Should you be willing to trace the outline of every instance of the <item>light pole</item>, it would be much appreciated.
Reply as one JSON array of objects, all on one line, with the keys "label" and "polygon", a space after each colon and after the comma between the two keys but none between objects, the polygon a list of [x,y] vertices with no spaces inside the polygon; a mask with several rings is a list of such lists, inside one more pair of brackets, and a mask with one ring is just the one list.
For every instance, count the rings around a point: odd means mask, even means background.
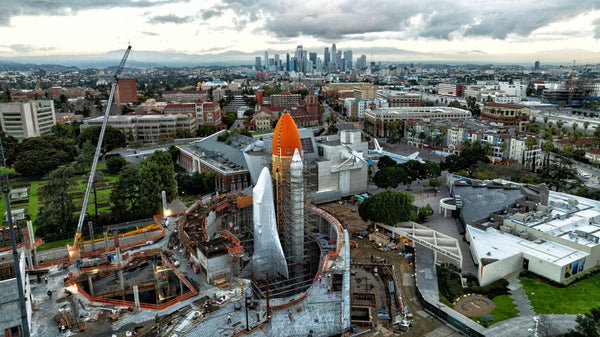
[{"label": "light pole", "polygon": [[15,233],[14,229],[9,197],[10,185],[9,187],[8,173],[2,140],[0,139],[0,149],[2,157],[2,167],[6,170],[2,173],[0,178],[2,191],[4,195],[6,206],[6,215],[10,233],[12,248],[14,266],[18,290],[19,297],[23,337],[30,337],[28,321],[24,298],[24,294],[19,259],[16,244]]}]

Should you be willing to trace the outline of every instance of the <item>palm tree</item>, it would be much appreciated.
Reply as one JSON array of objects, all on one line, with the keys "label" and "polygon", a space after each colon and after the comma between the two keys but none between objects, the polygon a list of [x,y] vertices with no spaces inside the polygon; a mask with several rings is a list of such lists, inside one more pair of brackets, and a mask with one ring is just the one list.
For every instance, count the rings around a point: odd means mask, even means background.
[{"label": "palm tree", "polygon": [[590,124],[587,120],[586,123],[585,121],[583,125],[584,129],[584,135],[587,136],[587,130],[590,125]]},{"label": "palm tree", "polygon": [[564,124],[565,123],[561,120],[560,120],[556,122],[556,126],[557,125],[560,130]]},{"label": "palm tree", "polygon": [[548,116],[544,116],[544,129],[547,123],[548,123],[548,118],[549,120]]},{"label": "palm tree", "polygon": [[505,140],[503,140],[500,144],[500,150],[503,154],[507,148],[507,144]]},{"label": "palm tree", "polygon": [[578,125],[575,121],[572,125],[573,131],[574,132],[577,130],[578,126]]}]

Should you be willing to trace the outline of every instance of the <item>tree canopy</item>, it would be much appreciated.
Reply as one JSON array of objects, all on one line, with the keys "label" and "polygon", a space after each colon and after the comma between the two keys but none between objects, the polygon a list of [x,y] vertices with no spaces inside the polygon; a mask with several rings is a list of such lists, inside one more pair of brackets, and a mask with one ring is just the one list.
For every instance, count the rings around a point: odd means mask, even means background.
[{"label": "tree canopy", "polygon": [[26,139],[19,146],[14,165],[15,170],[20,174],[27,177],[39,177],[43,176],[57,168],[61,165],[70,163],[77,153],[72,140],[67,140],[52,136],[44,136],[42,137],[34,137]]},{"label": "tree canopy", "polygon": [[173,200],[177,195],[177,183],[175,179],[174,166],[171,156],[168,152],[160,151],[155,151],[152,155],[140,162],[138,172],[138,177],[140,200],[140,204],[143,210],[152,214],[157,214],[161,208],[161,193],[164,189],[168,201]]},{"label": "tree canopy", "polygon": [[578,315],[575,320],[577,324],[574,330],[572,330],[564,336],[571,337],[600,337],[600,307],[591,308],[590,312],[586,313],[583,315]]},{"label": "tree canopy", "polygon": [[359,207],[359,214],[364,221],[369,221],[386,224],[391,226],[397,223],[414,219],[414,211],[412,211],[413,196],[404,192],[399,192],[388,190],[372,196],[364,200]]},{"label": "tree canopy", "polygon": [[[109,125],[108,124],[105,131],[104,138],[102,144],[102,152],[105,153],[109,152],[117,148],[124,147],[126,144],[126,136],[121,132],[117,129]],[[95,126],[93,127],[89,127],[82,130],[78,138],[78,143],[81,148],[85,142],[88,141],[96,148],[101,130],[101,126]]]},{"label": "tree canopy", "polygon": [[75,218],[75,207],[73,203],[72,197],[68,192],[69,188],[74,185],[73,176],[73,169],[69,166],[61,166],[56,169],[47,175],[45,184],[40,186],[38,190],[39,203],[44,205],[44,207],[40,207],[40,211],[36,220],[36,235],[43,236],[69,233],[74,230]]},{"label": "tree canopy", "polygon": [[477,164],[481,162],[485,164],[489,162],[486,149],[478,142],[472,144],[468,142],[463,142],[462,149],[459,155],[453,154],[450,155],[440,164],[441,170],[446,170],[450,172],[456,172],[462,170],[469,172],[472,172]]},{"label": "tree canopy", "polygon": [[120,155],[116,155],[109,157],[106,161],[106,165],[108,172],[112,174],[116,174],[120,172],[122,168],[126,165],[126,160]]},{"label": "tree canopy", "polygon": [[17,154],[17,148],[19,147],[19,143],[18,139],[0,130],[0,135],[4,149],[4,153],[6,161],[6,165],[9,167],[13,165]]},{"label": "tree canopy", "polygon": [[394,166],[398,163],[397,162],[389,157],[384,155],[380,157],[377,164],[377,168],[380,170],[384,169],[385,167]]}]

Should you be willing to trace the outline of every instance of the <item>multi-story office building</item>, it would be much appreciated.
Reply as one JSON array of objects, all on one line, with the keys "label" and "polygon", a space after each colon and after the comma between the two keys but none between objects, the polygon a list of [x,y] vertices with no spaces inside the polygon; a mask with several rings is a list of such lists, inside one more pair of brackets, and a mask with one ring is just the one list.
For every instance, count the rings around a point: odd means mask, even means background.
[{"label": "multi-story office building", "polygon": [[161,93],[164,100],[171,102],[195,102],[199,99],[203,101],[208,101],[208,90],[184,90],[168,91],[166,90]]},{"label": "multi-story office building", "polygon": [[344,60],[345,62],[344,66],[344,70],[350,70],[353,68],[353,64],[352,59],[353,55],[352,50],[349,50],[344,52]]},{"label": "multi-story office building", "polygon": [[[163,137],[167,137],[177,130],[184,130],[194,133],[197,127],[195,115],[190,113],[180,113],[176,114],[152,115],[132,115],[110,116],[107,124],[126,134],[132,134],[136,140],[145,143],[156,143]],[[91,119],[84,120],[80,128],[83,129],[94,126],[101,126],[103,121],[103,117],[99,117]]]},{"label": "multi-story office building", "polygon": [[270,97],[270,101],[272,106],[281,106],[285,107],[289,109],[296,106],[300,103],[302,99],[300,94],[292,94],[288,92],[284,92],[280,94],[271,95]]},{"label": "multi-story office building", "polygon": [[398,91],[384,90],[377,90],[377,98],[385,99],[388,103],[389,107],[416,107],[421,106],[422,100],[421,95],[419,94],[410,93]]},{"label": "multi-story office building", "polygon": [[393,122],[397,121],[416,120],[428,119],[429,120],[453,120],[468,119],[472,117],[470,111],[457,108],[447,107],[399,107],[395,108],[382,108],[365,111],[365,131],[378,137],[387,137],[397,131]]},{"label": "multi-story office building", "polygon": [[440,95],[450,96],[457,97],[462,97],[463,86],[458,84],[443,83],[439,83],[437,87],[439,96]]},{"label": "multi-story office building", "polygon": [[31,102],[19,103],[15,102],[11,103],[0,103],[0,110],[1,127],[4,132],[20,140],[32,137],[42,136],[51,134],[51,127],[56,124],[56,118],[53,100],[36,100]]},{"label": "multi-story office building", "polygon": [[255,72],[256,70],[258,72],[262,70],[261,58],[262,57],[259,56],[255,57]]},{"label": "multi-story office building", "polygon": [[521,105],[494,103],[487,103],[484,108],[481,114],[481,119],[484,120],[510,126],[517,125],[520,131],[525,131],[525,123],[529,120],[530,110],[528,107]]},{"label": "multi-story office building", "polygon": [[325,47],[324,52],[324,58],[323,63],[325,68],[327,68],[330,62],[330,57],[329,48],[327,47]]}]

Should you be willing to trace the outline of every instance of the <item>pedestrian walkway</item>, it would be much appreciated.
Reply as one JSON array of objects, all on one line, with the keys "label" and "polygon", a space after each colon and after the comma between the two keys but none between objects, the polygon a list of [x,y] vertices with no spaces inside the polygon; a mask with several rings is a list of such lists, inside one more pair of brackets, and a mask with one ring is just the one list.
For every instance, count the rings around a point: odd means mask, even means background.
[{"label": "pedestrian walkway", "polygon": [[509,278],[509,285],[510,295],[516,307],[519,312],[519,316],[532,316],[536,314],[533,309],[523,288],[521,284],[517,274],[516,274]]}]

